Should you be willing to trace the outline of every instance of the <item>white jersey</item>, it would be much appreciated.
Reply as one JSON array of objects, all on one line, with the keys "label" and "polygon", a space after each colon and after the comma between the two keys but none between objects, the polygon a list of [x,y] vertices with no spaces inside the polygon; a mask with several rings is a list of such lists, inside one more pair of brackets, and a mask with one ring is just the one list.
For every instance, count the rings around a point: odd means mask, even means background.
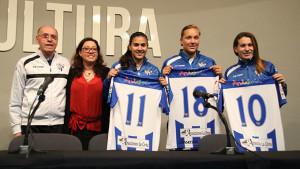
[{"label": "white jersey", "polygon": [[[195,98],[192,93],[196,90],[200,90],[203,92],[214,93],[215,87],[218,81],[218,77],[213,71],[209,69],[192,68],[181,67],[183,68],[174,68],[167,78],[169,85],[169,100],[170,108],[168,128],[167,144],[166,147],[167,149],[178,150],[182,149],[186,150],[193,149],[198,149],[198,143],[203,136],[211,134],[216,134],[220,133],[220,121],[217,113],[215,110],[206,108],[203,106],[204,100],[203,98]],[[216,105],[216,100],[212,98],[208,100],[212,105]]]},{"label": "white jersey", "polygon": [[[241,145],[250,150],[255,151],[270,151],[285,150],[284,138],[280,113],[280,106],[286,103],[285,97],[282,89],[275,85],[275,81],[271,78],[264,78],[257,80],[249,81],[231,81],[227,80],[223,87],[224,102],[228,113],[229,120],[234,137]],[[246,151],[239,146],[237,146],[240,151]]]},{"label": "white jersey", "polygon": [[113,85],[109,100],[111,106],[110,121],[107,148],[109,150],[126,150],[149,151],[157,151],[159,146],[160,136],[161,119],[162,107],[166,107],[167,110],[166,94],[162,94],[163,88],[160,84],[157,77],[152,77],[145,75],[134,76],[134,74],[129,71],[120,70],[119,75],[112,80]]}]

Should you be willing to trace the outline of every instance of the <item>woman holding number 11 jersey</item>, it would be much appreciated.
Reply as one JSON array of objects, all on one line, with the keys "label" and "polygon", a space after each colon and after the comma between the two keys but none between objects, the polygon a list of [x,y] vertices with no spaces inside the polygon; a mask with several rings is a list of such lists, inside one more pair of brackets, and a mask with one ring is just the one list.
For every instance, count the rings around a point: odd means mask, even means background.
[{"label": "woman holding number 11 jersey", "polygon": [[107,146],[107,150],[123,150],[146,151],[157,151],[158,149],[160,138],[160,129],[162,108],[166,113],[168,110],[166,99],[166,94],[163,94],[164,91],[162,86],[159,81],[159,77],[160,73],[158,68],[147,61],[146,55],[148,47],[148,40],[146,35],[141,32],[137,32],[131,35],[127,51],[124,55],[120,57],[119,62],[114,63],[104,82],[104,87],[108,93],[108,101],[111,107],[109,132]]}]

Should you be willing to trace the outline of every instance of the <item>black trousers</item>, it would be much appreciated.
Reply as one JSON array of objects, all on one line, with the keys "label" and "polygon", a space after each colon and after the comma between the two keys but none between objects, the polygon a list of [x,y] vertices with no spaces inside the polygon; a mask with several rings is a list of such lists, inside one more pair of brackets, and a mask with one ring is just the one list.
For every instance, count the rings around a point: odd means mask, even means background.
[{"label": "black trousers", "polygon": [[94,131],[88,130],[87,131],[86,127],[82,130],[81,131],[78,127],[77,130],[77,131],[72,134],[81,140],[79,141],[81,141],[83,150],[88,150],[88,147],[90,139],[94,136],[103,133],[101,132]]},{"label": "black trousers", "polygon": [[[32,133],[63,133],[64,125],[55,125],[51,126],[41,125],[32,125],[34,126],[30,126],[30,129]],[[23,125],[21,126],[22,134],[25,134],[26,128],[28,126]]]}]

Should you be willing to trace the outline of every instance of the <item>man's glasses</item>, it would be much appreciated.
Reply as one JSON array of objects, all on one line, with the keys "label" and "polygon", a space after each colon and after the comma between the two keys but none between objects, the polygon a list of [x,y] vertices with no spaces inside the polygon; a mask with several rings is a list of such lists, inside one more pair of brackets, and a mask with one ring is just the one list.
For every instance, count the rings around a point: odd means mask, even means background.
[{"label": "man's glasses", "polygon": [[86,47],[82,48],[83,51],[87,53],[91,51],[95,53],[96,51],[97,53],[97,48],[91,48]]},{"label": "man's glasses", "polygon": [[40,36],[44,39],[48,39],[50,36],[51,40],[57,40],[57,36],[52,34],[52,35],[47,34],[43,34],[41,35],[37,35]]}]

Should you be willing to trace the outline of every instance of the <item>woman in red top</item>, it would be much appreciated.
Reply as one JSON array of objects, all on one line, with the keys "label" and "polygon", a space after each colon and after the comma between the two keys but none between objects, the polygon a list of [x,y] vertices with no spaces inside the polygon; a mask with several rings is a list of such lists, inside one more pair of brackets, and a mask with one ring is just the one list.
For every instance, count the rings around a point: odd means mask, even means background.
[{"label": "woman in red top", "polygon": [[88,150],[88,144],[91,138],[96,135],[102,133],[107,133],[108,129],[109,113],[109,106],[107,103],[107,99],[102,95],[103,81],[110,70],[104,64],[103,58],[100,52],[100,48],[98,42],[91,38],[86,38],[81,41],[76,49],[76,52],[72,59],[67,85],[67,91],[65,125],[67,132],[78,137],[81,140],[84,150]]}]

